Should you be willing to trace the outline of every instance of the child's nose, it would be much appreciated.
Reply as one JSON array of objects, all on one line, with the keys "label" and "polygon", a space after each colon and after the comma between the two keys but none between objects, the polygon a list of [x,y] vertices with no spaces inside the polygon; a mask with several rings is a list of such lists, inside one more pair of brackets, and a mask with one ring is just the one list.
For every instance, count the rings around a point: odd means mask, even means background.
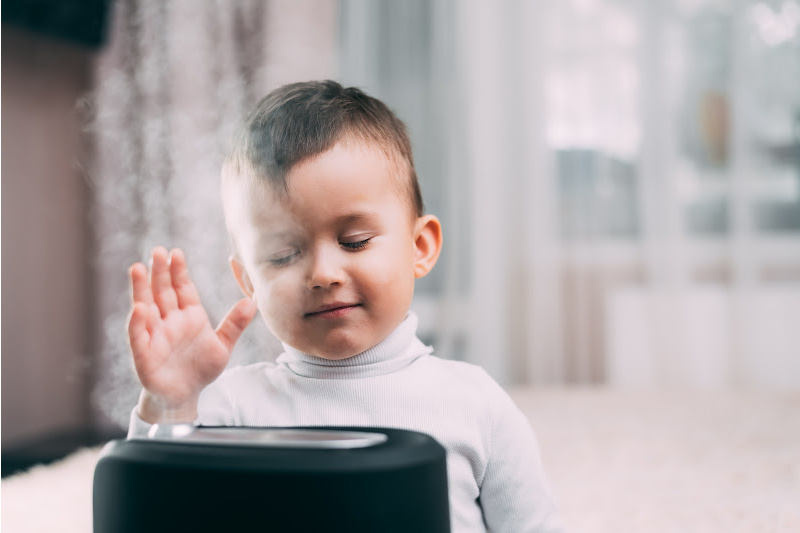
[{"label": "child's nose", "polygon": [[322,248],[315,251],[312,258],[307,284],[309,289],[313,290],[328,288],[335,285],[341,285],[345,278],[340,259],[337,254],[338,250],[330,250]]}]

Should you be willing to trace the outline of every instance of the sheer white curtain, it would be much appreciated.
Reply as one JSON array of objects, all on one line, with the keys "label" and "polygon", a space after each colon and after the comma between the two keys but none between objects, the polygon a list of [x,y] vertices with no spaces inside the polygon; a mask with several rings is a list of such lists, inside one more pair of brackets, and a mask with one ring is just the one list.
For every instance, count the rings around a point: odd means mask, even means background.
[{"label": "sheer white curtain", "polygon": [[503,383],[606,383],[622,387],[757,388],[800,389],[800,341],[795,324],[800,323],[800,118],[800,61],[800,8],[797,1],[723,3],[703,0],[665,2],[580,0],[533,2],[493,2],[440,0],[403,2],[342,0],[340,73],[345,82],[361,85],[388,101],[410,126],[428,207],[441,216],[445,225],[445,252],[436,278],[422,285],[414,305],[441,355],[480,363]]}]

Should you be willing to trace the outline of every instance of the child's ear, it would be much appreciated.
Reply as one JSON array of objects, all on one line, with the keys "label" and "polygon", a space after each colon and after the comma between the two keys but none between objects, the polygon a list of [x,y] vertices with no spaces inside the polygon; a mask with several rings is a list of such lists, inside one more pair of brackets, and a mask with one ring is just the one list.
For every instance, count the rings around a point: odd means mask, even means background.
[{"label": "child's ear", "polygon": [[416,278],[421,278],[428,274],[434,266],[438,259],[442,246],[443,240],[441,224],[437,217],[433,215],[425,215],[417,219],[415,226],[414,238],[415,250],[414,273]]},{"label": "child's ear", "polygon": [[230,256],[230,265],[238,285],[244,294],[249,298],[253,297],[254,290],[252,284],[244,266],[235,256]]}]

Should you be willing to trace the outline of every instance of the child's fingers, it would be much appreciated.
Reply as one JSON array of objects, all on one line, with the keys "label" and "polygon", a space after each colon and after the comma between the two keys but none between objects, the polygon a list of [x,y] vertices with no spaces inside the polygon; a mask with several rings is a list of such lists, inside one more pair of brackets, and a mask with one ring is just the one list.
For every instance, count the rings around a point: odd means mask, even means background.
[{"label": "child's fingers", "polygon": [[254,318],[257,311],[257,306],[251,299],[245,298],[236,303],[222,320],[219,325],[216,331],[218,337],[230,352],[241,335],[249,324]]},{"label": "child's fingers", "polygon": [[155,247],[152,253],[151,282],[151,286],[154,300],[159,308],[162,318],[172,311],[178,308],[177,296],[173,287],[168,261],[167,250],[163,247]]},{"label": "child's fingers", "polygon": [[147,327],[148,317],[149,313],[146,304],[138,302],[134,304],[128,323],[128,333],[130,346],[135,362],[144,354],[148,352],[150,344],[150,334]]},{"label": "child's fingers", "polygon": [[199,295],[194,284],[190,278],[184,254],[181,249],[172,249],[170,256],[170,262],[169,262],[172,284],[177,297],[178,306],[182,309],[188,306],[200,304]]},{"label": "child's fingers", "polygon": [[147,268],[141,263],[134,263],[129,270],[129,275],[131,283],[131,299],[134,304],[138,302],[146,304],[150,304],[154,303],[151,287],[149,281]]}]

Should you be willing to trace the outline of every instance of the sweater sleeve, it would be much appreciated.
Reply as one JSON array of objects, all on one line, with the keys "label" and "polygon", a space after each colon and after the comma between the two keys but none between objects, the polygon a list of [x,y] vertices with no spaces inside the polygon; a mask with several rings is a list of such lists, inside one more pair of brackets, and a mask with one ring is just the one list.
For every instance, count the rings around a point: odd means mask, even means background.
[{"label": "sweater sleeve", "polygon": [[489,531],[493,533],[540,533],[563,532],[565,529],[547,484],[540,456],[538,443],[532,428],[524,415],[505,392],[498,385],[490,437],[487,464],[481,487],[479,499]]},{"label": "sweater sleeve", "polygon": [[[210,385],[201,393],[198,404],[198,417],[193,423],[197,425],[213,425],[228,426],[237,425],[234,408],[226,387],[221,385],[221,379]],[[127,438],[142,438],[147,436],[153,425],[141,419],[138,413],[138,407],[134,407],[130,417]]]}]

